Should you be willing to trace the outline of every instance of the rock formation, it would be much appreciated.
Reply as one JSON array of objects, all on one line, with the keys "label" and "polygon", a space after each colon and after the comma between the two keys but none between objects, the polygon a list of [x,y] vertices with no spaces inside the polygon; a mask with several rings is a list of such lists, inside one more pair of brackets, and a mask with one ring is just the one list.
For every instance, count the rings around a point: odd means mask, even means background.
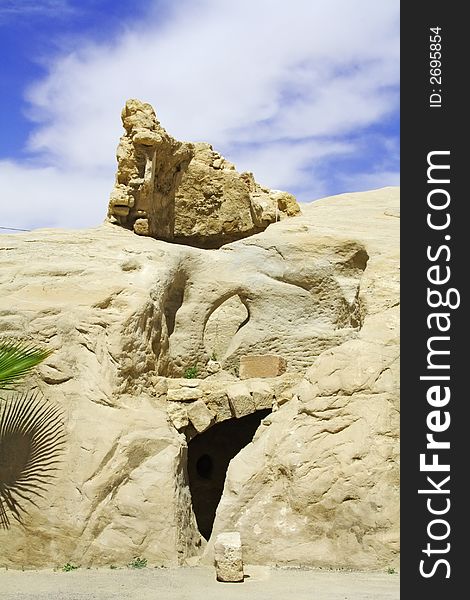
[{"label": "rock formation", "polygon": [[[214,539],[221,532],[240,532],[245,563],[380,569],[398,564],[398,248],[397,189],[388,189],[329,198],[305,207],[304,215],[273,224],[263,232],[210,251],[136,235],[130,230],[107,223],[92,230],[71,231],[47,230],[0,236],[1,269],[0,328],[3,334],[37,341],[54,351],[28,383],[64,409],[67,432],[66,454],[57,478],[37,506],[30,505],[26,523],[1,532],[0,567],[55,567],[70,562],[82,565],[125,565],[135,556],[145,557],[150,565],[175,565],[199,560],[212,562]],[[165,137],[148,105],[125,114],[125,126],[138,140],[121,162],[129,166],[129,177],[122,187],[123,224],[134,227],[146,187],[130,197],[128,184],[138,178],[133,169],[136,148],[151,148],[158,135],[159,153],[172,154],[173,172],[154,171],[152,199],[174,187],[176,201],[184,186],[183,173],[187,174],[198,150]],[[273,354],[286,360],[287,371],[276,377],[239,379],[240,356]],[[211,494],[215,516],[196,512],[198,488]],[[147,204],[145,211],[150,234],[157,232],[159,221]],[[243,178],[230,169],[203,165],[228,177]],[[145,154],[145,170],[152,170],[156,154]],[[175,236],[196,236],[182,225]],[[139,125],[146,114],[149,127]],[[213,235],[220,241],[221,227]]]},{"label": "rock formation", "polygon": [[286,217],[299,214],[300,210],[295,198],[286,192],[272,191],[257,184],[251,173],[238,173],[233,165],[216,152],[206,143],[191,144],[175,140],[160,125],[151,106],[136,100],[128,100],[122,112],[122,120],[125,132],[120,141],[117,151],[118,167],[115,186],[111,194],[108,211],[108,218],[139,234],[173,242],[208,248],[217,248],[226,243],[246,237],[263,230],[271,223]]}]

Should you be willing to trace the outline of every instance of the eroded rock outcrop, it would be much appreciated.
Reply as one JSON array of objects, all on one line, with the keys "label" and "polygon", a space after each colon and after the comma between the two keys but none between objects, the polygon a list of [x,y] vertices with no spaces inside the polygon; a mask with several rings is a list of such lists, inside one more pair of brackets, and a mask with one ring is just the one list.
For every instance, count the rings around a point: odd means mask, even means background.
[{"label": "eroded rock outcrop", "polygon": [[399,549],[399,338],[398,221],[399,211],[394,190],[387,189],[365,194],[351,194],[322,200],[308,207],[303,222],[315,215],[315,236],[341,236],[350,231],[363,243],[369,257],[360,285],[359,298],[361,303],[362,322],[355,335],[320,354],[307,370],[301,383],[293,388],[293,398],[263,421],[252,444],[241,451],[230,463],[223,495],[217,510],[211,541],[205,551],[205,561],[212,561],[212,544],[218,532],[230,530],[241,531],[245,559],[248,563],[306,565],[363,569],[384,567],[397,562]]},{"label": "eroded rock outcrop", "polygon": [[[367,193],[346,195],[315,202],[301,216],[274,224],[263,232],[212,251],[152,239],[109,224],[87,231],[42,230],[0,237],[1,268],[0,327],[2,334],[38,341],[54,351],[28,384],[64,408],[68,450],[54,484],[37,506],[29,505],[24,527],[14,523],[9,531],[1,531],[0,566],[52,567],[71,562],[83,565],[124,565],[135,556],[144,556],[151,565],[181,564],[196,557],[212,562],[214,537],[222,531],[239,531],[246,563],[331,566],[376,569],[398,564],[398,235],[397,190],[390,188]],[[187,470],[189,445],[227,423],[233,424],[257,414],[263,415],[253,441],[231,460],[209,543],[201,536],[193,509]],[[249,354],[273,354],[285,358],[288,370],[277,378],[239,380],[239,357]],[[196,379],[184,378],[189,368]]]},{"label": "eroded rock outcrop", "polygon": [[246,237],[263,230],[271,223],[301,213],[294,196],[286,192],[272,191],[257,184],[251,173],[238,173],[233,165],[212,149],[209,144],[180,142],[171,137],[160,125],[151,106],[134,99],[127,101],[122,113],[122,120],[125,132],[120,141],[117,151],[118,166],[115,186],[111,194],[107,217],[140,235],[146,235],[159,239],[201,247],[216,248],[226,243]]}]

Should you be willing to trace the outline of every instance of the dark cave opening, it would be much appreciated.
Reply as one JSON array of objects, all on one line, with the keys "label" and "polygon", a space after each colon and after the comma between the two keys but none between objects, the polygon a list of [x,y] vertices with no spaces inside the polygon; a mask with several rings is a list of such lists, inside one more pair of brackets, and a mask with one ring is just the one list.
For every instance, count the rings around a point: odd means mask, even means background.
[{"label": "dark cave opening", "polygon": [[271,409],[264,409],[237,419],[235,418],[224,421],[213,426],[205,432],[194,437],[188,444],[188,474],[193,508],[200,533],[205,539],[209,539],[212,531],[216,510],[222,495],[227,470],[229,463],[244,447],[250,443],[262,419],[271,413]]}]

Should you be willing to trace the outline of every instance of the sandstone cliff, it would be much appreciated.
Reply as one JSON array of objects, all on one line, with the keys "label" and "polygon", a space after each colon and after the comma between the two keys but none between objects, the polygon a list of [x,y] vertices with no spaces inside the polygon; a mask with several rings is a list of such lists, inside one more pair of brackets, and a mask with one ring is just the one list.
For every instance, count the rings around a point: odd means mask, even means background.
[{"label": "sandstone cliff", "polygon": [[134,99],[127,101],[122,113],[122,120],[125,132],[120,141],[117,151],[118,166],[115,185],[111,194],[108,211],[108,218],[140,235],[145,235],[169,241],[207,248],[216,248],[226,243],[246,237],[263,230],[271,223],[300,213],[300,209],[294,197],[286,192],[272,191],[257,184],[251,173],[238,173],[233,165],[212,149],[209,144],[180,142],[171,137],[158,122],[152,106]]},{"label": "sandstone cliff", "polygon": [[[199,559],[210,561],[215,533],[234,529],[241,533],[245,560],[252,563],[330,566],[375,569],[396,565],[398,558],[398,190],[386,189],[325,199],[306,207],[303,215],[271,225],[263,232],[212,251],[153,239],[111,224],[85,231],[40,230],[24,234],[0,236],[1,265],[0,332],[41,342],[55,351],[29,383],[65,409],[68,448],[54,484],[36,506],[30,505],[23,524],[1,532],[0,567],[55,567],[68,561],[83,565],[125,564],[135,556],[145,556],[151,565],[171,565]],[[232,428],[224,438],[244,448],[231,460],[209,543],[201,535],[191,499],[191,445],[227,422]],[[270,379],[238,379],[239,358],[246,354],[274,354],[287,359],[287,373]],[[252,442],[247,444],[236,425],[259,415],[263,417]],[[184,163],[190,151],[163,140]],[[213,441],[214,460],[231,449]],[[191,368],[196,379],[182,377]]]}]

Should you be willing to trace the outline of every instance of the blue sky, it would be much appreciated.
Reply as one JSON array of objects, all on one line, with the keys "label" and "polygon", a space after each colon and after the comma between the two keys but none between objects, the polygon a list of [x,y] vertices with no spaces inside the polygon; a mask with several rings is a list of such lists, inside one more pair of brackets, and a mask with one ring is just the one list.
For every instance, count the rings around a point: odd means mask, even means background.
[{"label": "blue sky", "polygon": [[241,170],[252,170],[260,184],[290,191],[305,203],[332,194],[399,184],[399,0],[292,0],[288,3],[271,0],[0,0],[0,48],[2,59],[0,86],[0,178],[3,227],[93,227],[103,220],[114,179],[116,146],[121,134],[120,110],[127,98],[136,97],[151,103],[166,130],[179,139],[209,142]]}]

